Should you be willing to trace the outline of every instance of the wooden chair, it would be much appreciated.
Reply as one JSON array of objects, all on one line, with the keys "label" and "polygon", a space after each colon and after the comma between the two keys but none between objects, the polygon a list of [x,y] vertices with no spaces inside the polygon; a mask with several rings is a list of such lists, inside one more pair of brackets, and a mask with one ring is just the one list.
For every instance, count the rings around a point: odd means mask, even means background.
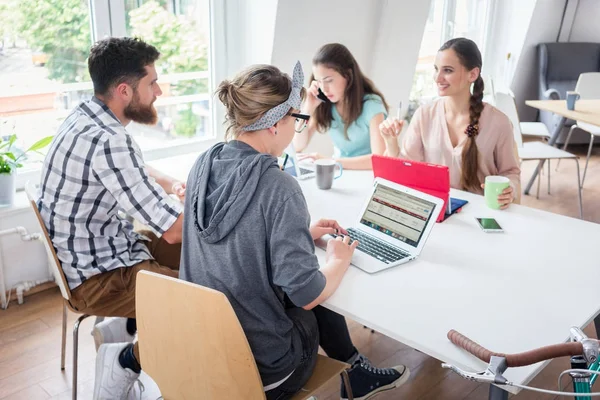
[{"label": "wooden chair", "polygon": [[[141,363],[143,370],[156,381],[165,400],[212,399],[266,399],[263,387],[254,358],[240,323],[226,296],[221,292],[177,279],[146,271],[141,271],[137,274],[136,289],[136,312]],[[347,372],[348,364],[319,355],[313,374],[303,389],[294,396],[293,400],[306,399],[333,377],[341,375],[348,390],[349,384]]]},{"label": "wooden chair", "polygon": [[[58,259],[54,248],[38,209],[36,201],[39,197],[37,188],[32,184],[28,182],[25,189],[32,208],[37,218],[45,238],[44,243],[45,249],[48,256],[48,261],[54,276],[55,281],[59,287],[63,300],[62,334],[61,353],[61,369],[63,372],[65,368],[66,346],[67,308],[73,312],[78,314],[82,314],[73,308],[70,303],[71,293],[59,260]],[[77,400],[77,381],[78,359],[78,340],[79,328],[82,321],[90,315],[83,314],[75,321],[73,329],[73,362],[72,385],[72,399]]]}]

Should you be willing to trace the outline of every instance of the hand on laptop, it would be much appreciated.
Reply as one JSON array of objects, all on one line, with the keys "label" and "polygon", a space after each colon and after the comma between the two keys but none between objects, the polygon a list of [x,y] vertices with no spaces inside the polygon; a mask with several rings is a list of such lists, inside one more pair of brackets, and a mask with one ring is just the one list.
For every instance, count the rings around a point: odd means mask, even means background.
[{"label": "hand on laptop", "polygon": [[318,153],[305,153],[303,154],[297,154],[298,161],[305,161],[310,160],[314,162],[315,161],[319,159],[328,158]]},{"label": "hand on laptop", "polygon": [[357,240],[353,241],[350,245],[350,240],[351,240],[349,236],[338,236],[337,238],[328,241],[327,245],[326,254],[326,262],[330,262],[341,261],[345,264],[349,265],[351,261],[354,251],[359,243]]},{"label": "hand on laptop", "polygon": [[339,225],[337,221],[328,219],[321,219],[313,224],[310,228],[311,235],[314,241],[327,234],[336,234],[340,233],[346,235],[347,231]]}]

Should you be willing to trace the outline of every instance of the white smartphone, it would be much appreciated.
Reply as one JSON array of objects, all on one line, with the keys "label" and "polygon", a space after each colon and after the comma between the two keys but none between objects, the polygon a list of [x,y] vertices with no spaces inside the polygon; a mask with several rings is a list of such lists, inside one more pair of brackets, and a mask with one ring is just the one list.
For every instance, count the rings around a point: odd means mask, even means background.
[{"label": "white smartphone", "polygon": [[504,232],[502,228],[494,218],[476,218],[477,221],[479,225],[484,232],[491,233],[500,233]]}]

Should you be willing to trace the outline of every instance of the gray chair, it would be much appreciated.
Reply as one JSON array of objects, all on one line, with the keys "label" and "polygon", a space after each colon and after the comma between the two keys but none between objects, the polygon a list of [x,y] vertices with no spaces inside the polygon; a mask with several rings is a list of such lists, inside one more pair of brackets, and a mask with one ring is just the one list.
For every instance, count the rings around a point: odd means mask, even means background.
[{"label": "gray chair", "polygon": [[[579,74],[587,72],[600,72],[600,43],[573,43],[542,43],[538,45],[538,79],[539,83],[538,96],[539,100],[565,100],[567,91],[575,90]],[[544,123],[550,132],[554,131],[561,117],[547,111],[539,111],[539,120]],[[564,126],[570,127],[576,122],[568,119]]]}]

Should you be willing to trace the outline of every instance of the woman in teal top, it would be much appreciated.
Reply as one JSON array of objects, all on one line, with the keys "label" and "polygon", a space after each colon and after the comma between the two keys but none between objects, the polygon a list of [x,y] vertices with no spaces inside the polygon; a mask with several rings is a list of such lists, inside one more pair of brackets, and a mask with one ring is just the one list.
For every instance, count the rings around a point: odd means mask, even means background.
[{"label": "woman in teal top", "polygon": [[[293,143],[297,152],[304,150],[316,131],[329,134],[335,148],[334,158],[346,169],[371,169],[371,154],[384,154],[385,144],[379,132],[379,124],[387,118],[388,106],[383,96],[375,87],[371,80],[363,75],[354,57],[346,47],[340,44],[335,43],[322,46],[313,59],[313,70],[310,87],[307,92],[307,96],[302,106],[302,113],[311,115],[308,125],[297,127]],[[300,159],[312,159],[327,158],[317,153],[299,155]]]}]

